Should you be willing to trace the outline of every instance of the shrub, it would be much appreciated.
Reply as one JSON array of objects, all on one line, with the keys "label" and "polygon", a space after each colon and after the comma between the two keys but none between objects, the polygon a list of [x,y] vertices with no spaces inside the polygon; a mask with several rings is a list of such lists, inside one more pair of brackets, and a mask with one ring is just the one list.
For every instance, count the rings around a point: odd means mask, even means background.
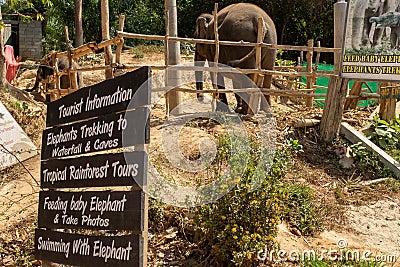
[{"label": "shrub", "polygon": [[[282,186],[281,180],[283,176],[286,163],[287,153],[281,151],[277,151],[271,168],[267,168],[269,164],[259,164],[259,160],[262,153],[267,152],[267,148],[252,140],[237,138],[230,142],[228,138],[222,137],[217,154],[217,166],[223,161],[230,161],[231,169],[240,169],[242,165],[240,161],[241,155],[229,154],[231,142],[249,142],[250,149],[247,164],[241,178],[230,191],[216,202],[198,207],[195,221],[204,241],[210,248],[215,265],[228,266],[233,265],[250,266],[258,262],[257,252],[266,248],[271,249],[275,244],[275,239],[277,232],[277,226],[280,221],[281,210],[285,196],[285,191]],[[260,184],[256,190],[252,190],[251,185],[255,181]]]},{"label": "shrub", "polygon": [[287,198],[285,202],[285,209],[282,218],[286,221],[291,225],[295,227],[304,235],[310,235],[316,231],[320,227],[320,223],[317,221],[316,217],[314,204],[312,202],[313,191],[309,186],[305,185],[291,185],[287,186],[286,191]]}]

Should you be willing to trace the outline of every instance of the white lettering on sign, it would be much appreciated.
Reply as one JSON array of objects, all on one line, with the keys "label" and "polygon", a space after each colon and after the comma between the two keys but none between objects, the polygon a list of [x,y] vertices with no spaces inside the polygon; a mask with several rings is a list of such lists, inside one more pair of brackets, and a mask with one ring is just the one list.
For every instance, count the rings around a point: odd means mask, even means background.
[{"label": "white lettering on sign", "polygon": [[92,126],[85,125],[81,126],[81,138],[83,139],[89,137],[100,135],[107,133],[109,137],[111,137],[113,132],[114,125],[114,121],[109,122],[101,121],[103,122],[98,121],[97,122],[93,122]]},{"label": "white lettering on sign", "polygon": [[95,227],[108,227],[109,225],[109,220],[108,218],[104,219],[99,216],[98,214],[96,218],[92,218],[90,214],[88,215],[83,215],[82,218],[82,225],[90,226]]},{"label": "white lettering on sign", "polygon": [[51,156],[54,157],[60,157],[74,155],[83,153],[82,152],[82,145],[81,143],[77,145],[73,144],[71,146],[66,148],[65,146],[61,147],[63,148],[57,147],[52,150]]},{"label": "white lettering on sign", "polygon": [[57,134],[50,132],[47,137],[47,145],[52,145],[52,144],[56,146],[60,143],[68,142],[71,141],[76,140],[77,136],[77,130],[74,129],[74,127],[71,127],[71,129],[69,132],[63,133],[63,131],[61,128],[60,130]]},{"label": "white lettering on sign", "polygon": [[81,211],[83,216],[83,213],[84,215],[87,205],[87,201],[82,200],[82,195],[79,196],[81,197],[77,200],[74,199],[74,194],[71,199],[70,210],[73,211]]},{"label": "white lettering on sign", "polygon": [[128,246],[124,247],[115,247],[115,243],[113,239],[111,246],[103,245],[103,241],[97,240],[95,242],[94,240],[93,256],[103,258],[106,263],[109,259],[114,259],[118,260],[129,261],[130,253],[132,249],[131,242],[128,243]]},{"label": "white lettering on sign", "polygon": [[55,252],[64,253],[66,258],[68,258],[69,254],[70,246],[70,242],[63,242],[63,240],[61,238],[60,241],[54,241],[47,238],[47,240],[43,240],[42,236],[41,238],[40,236],[38,239],[38,250],[50,251]]},{"label": "white lettering on sign", "polygon": [[113,177],[125,177],[129,176],[136,177],[138,173],[139,164],[118,164],[121,162],[117,161],[113,163],[112,162],[113,172]]},{"label": "white lettering on sign", "polygon": [[108,140],[102,141],[99,139],[97,139],[94,143],[94,149],[97,150],[103,150],[115,148],[118,146],[119,140],[119,139]]},{"label": "white lettering on sign", "polygon": [[83,100],[83,98],[82,97],[79,103],[75,102],[74,103],[73,105],[65,107],[65,105],[61,105],[59,108],[59,118],[62,118],[72,116],[78,114],[82,112]]},{"label": "white lettering on sign", "polygon": [[96,196],[95,196],[91,198],[90,207],[90,211],[99,211],[102,216],[104,212],[111,211],[111,212],[124,211],[124,205],[127,200],[125,193],[123,196],[121,200],[110,200],[111,195],[109,193],[107,199],[108,200],[100,200],[100,198]]},{"label": "white lettering on sign", "polygon": [[99,97],[95,94],[92,99],[88,95],[86,102],[85,111],[89,111],[102,108],[116,104],[127,101],[131,99],[133,95],[133,90],[129,88],[128,89],[124,89],[119,86],[118,87],[116,92],[115,92],[111,95],[107,95]]},{"label": "white lettering on sign", "polygon": [[57,200],[50,200],[50,197],[45,197],[44,202],[44,206],[43,204],[44,210],[50,210],[63,211],[64,215],[67,212],[68,200],[63,201],[60,197],[57,197]]},{"label": "white lettering on sign", "polygon": [[105,165],[104,165],[100,167],[91,167],[89,163],[87,163],[85,168],[84,169],[81,165],[79,168],[74,167],[76,166],[71,166],[69,167],[70,171],[70,180],[71,180],[92,179],[97,178],[97,179],[106,178],[109,165],[108,160],[107,160]]},{"label": "white lettering on sign", "polygon": [[83,238],[85,239],[81,239],[73,240],[72,249],[72,253],[75,254],[84,255],[88,256],[90,253],[90,251],[89,238]]},{"label": "white lettering on sign", "polygon": [[44,182],[50,182],[53,184],[58,181],[64,181],[66,180],[67,168],[66,166],[63,170],[59,170],[58,168],[54,171],[48,171],[48,169],[44,169],[43,172]]}]

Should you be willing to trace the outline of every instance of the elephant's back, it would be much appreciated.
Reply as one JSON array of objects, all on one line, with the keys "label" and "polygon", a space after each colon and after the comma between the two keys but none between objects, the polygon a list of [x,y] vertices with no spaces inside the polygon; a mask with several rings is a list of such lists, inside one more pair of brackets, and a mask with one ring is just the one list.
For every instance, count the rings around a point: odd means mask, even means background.
[{"label": "elephant's back", "polygon": [[272,37],[270,41],[276,44],[276,31],[274,23],[267,13],[262,9],[254,4],[248,3],[236,3],[238,4],[233,4],[222,9],[218,14],[219,36],[221,40],[240,41],[256,42],[257,36],[257,19],[261,17],[263,20],[269,33]]}]

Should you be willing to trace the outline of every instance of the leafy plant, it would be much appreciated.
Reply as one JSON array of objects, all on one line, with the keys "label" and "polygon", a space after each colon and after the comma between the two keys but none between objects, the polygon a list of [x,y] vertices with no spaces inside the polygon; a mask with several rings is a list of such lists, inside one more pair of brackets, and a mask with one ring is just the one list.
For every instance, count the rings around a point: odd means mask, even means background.
[{"label": "leafy plant", "polygon": [[366,174],[371,174],[372,176],[383,177],[392,177],[391,171],[386,167],[380,161],[377,155],[370,151],[360,142],[350,146],[354,158],[358,163],[358,167]]},{"label": "leafy plant", "polygon": [[314,233],[321,225],[317,218],[314,205],[312,202],[313,191],[309,186],[305,185],[290,185],[286,187],[285,195],[289,196],[285,201],[285,207],[284,212],[282,218],[293,226],[297,228],[302,234],[306,235],[310,235]]},{"label": "leafy plant", "polygon": [[[270,169],[264,168],[257,168],[261,154],[266,148],[253,140],[242,140],[235,138],[238,142],[250,142],[250,156],[244,174],[230,192],[212,204],[204,205],[198,208],[195,220],[198,230],[203,235],[203,242],[209,246],[215,262],[223,266],[229,266],[233,265],[248,266],[258,262],[256,252],[266,247],[270,248],[274,247],[276,234],[285,195],[281,180],[283,176],[287,155],[284,151],[277,151],[273,164]],[[227,138],[221,138],[216,161],[222,161],[232,157],[230,151],[232,142]],[[251,190],[251,185],[254,180],[259,181],[260,177],[262,181],[257,190]],[[230,168],[243,168],[240,164]]]},{"label": "leafy plant", "polygon": [[375,116],[370,128],[371,130],[367,135],[368,138],[383,149],[387,149],[394,148],[400,149],[400,142],[399,144],[400,136],[400,119],[398,118],[389,123],[384,120],[380,119],[379,117]]},{"label": "leafy plant", "polygon": [[10,104],[10,107],[15,108],[20,110],[24,110],[28,109],[28,105],[26,103],[22,103],[22,105],[20,102],[16,101],[16,102]]}]

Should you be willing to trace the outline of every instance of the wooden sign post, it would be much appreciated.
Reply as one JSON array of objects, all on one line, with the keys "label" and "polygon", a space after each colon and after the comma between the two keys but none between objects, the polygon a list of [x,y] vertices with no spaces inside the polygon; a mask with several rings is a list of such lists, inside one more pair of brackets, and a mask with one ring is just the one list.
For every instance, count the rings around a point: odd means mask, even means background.
[{"label": "wooden sign post", "polygon": [[[46,123],[48,128],[43,132],[41,162],[41,190],[39,194],[38,219],[38,228],[35,232],[35,259],[69,265],[86,266],[134,266],[141,267],[147,265],[147,197],[142,188],[147,185],[147,154],[140,150],[121,152],[120,148],[129,147],[142,148],[144,144],[149,142],[149,108],[151,96],[150,70],[147,66],[91,87],[83,88],[49,104]],[[114,186],[132,186],[132,191],[120,191],[108,190]],[[103,190],[82,190],[95,187],[107,187]],[[74,229],[74,234],[59,230]],[[116,235],[115,230],[125,232]],[[61,192],[60,188],[70,188]]]}]

